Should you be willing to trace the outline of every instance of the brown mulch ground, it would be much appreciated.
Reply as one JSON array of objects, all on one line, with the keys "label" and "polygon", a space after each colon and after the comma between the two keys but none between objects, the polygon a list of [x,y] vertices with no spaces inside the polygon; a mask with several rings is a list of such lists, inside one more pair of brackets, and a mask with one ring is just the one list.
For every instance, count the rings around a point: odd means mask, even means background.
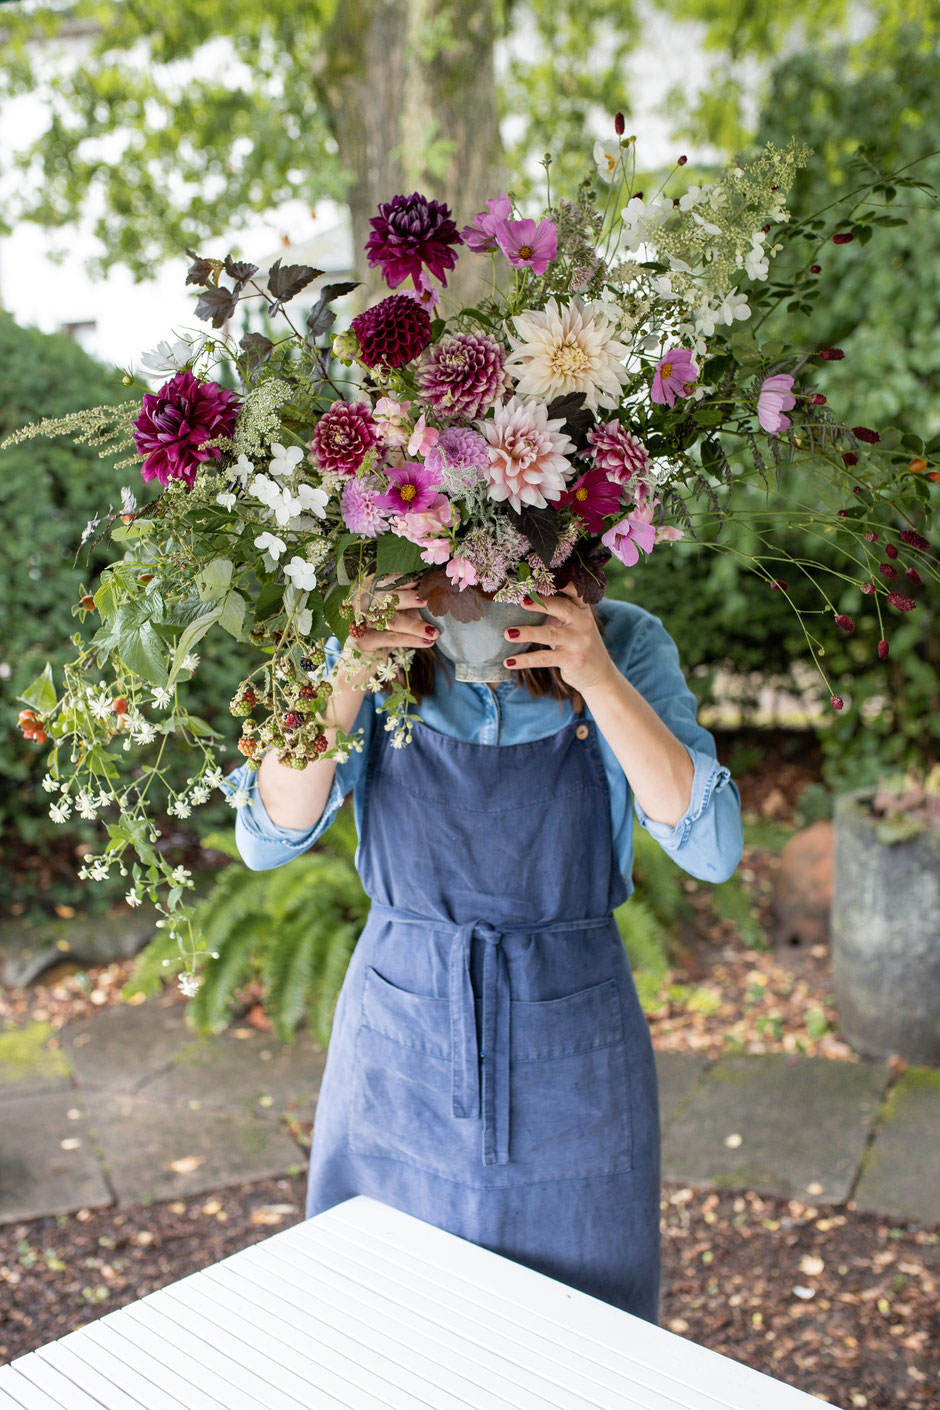
[{"label": "brown mulch ground", "polygon": [[[777,1199],[668,1186],[664,1189],[662,1326],[845,1408],[925,1410],[940,1400],[940,1235],[914,1225],[894,1227],[875,1217]],[[89,1211],[0,1226],[0,1299],[9,1310],[0,1332],[0,1360],[9,1360],[298,1222],[304,1209],[305,1176],[238,1186],[186,1200]]]}]

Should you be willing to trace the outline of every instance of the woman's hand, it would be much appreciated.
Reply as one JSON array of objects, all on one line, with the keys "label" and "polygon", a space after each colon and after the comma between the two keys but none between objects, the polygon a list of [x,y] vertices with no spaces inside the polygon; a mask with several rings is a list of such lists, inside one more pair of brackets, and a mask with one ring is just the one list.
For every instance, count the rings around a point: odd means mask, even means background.
[{"label": "woman's hand", "polygon": [[[389,651],[398,647],[417,648],[434,646],[439,630],[421,619],[419,609],[425,602],[417,591],[415,582],[411,581],[395,590],[400,603],[384,628],[369,627],[358,637],[350,636],[345,644],[337,666],[337,672],[349,685],[366,680],[371,672],[368,666],[354,660],[352,654],[354,650],[371,657],[386,659]],[[367,600],[372,589],[373,577],[365,579],[359,598],[360,602]]]},{"label": "woman's hand", "polygon": [[[530,651],[504,660],[507,668],[518,670],[541,667],[556,667],[566,683],[583,694],[601,685],[613,675],[619,675],[601,636],[590,605],[583,601],[570,583],[555,595],[544,598],[544,608],[549,618],[544,624],[509,628],[503,633],[509,643],[535,643],[548,649]],[[535,611],[544,610],[530,598],[525,598],[522,605]]]}]

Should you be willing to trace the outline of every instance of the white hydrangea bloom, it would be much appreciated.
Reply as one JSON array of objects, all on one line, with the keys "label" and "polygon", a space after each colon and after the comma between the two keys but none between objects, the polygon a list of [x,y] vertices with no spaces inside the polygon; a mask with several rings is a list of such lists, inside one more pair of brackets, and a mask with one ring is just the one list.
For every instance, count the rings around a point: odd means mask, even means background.
[{"label": "white hydrangea bloom", "polygon": [[304,453],[301,447],[297,446],[286,447],[278,441],[271,444],[272,456],[269,467],[270,474],[279,478],[291,474],[303,458]]}]

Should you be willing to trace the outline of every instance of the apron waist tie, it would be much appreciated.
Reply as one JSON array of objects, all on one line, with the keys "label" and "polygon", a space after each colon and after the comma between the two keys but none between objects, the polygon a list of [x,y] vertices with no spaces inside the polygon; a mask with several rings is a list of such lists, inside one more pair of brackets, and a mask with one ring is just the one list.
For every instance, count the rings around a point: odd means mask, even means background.
[{"label": "apron waist tie", "polygon": [[[454,933],[449,959],[449,999],[452,1057],[452,1115],[458,1119],[483,1117],[483,1165],[509,1163],[510,1065],[510,1012],[511,996],[507,958],[502,942],[505,935],[559,932],[599,928],[610,924],[611,913],[578,921],[567,921],[533,927],[512,927],[500,930],[480,919],[461,924],[424,916],[374,901],[371,909],[382,916],[439,931]],[[478,1050],[475,996],[471,976],[471,949],[474,936],[484,942],[481,1006],[482,1050]]]}]

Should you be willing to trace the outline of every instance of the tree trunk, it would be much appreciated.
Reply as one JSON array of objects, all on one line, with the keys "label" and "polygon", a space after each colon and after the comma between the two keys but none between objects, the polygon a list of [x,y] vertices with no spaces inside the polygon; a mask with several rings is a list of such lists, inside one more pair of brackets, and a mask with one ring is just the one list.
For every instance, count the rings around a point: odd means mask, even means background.
[{"label": "tree trunk", "polygon": [[[330,118],[342,162],[353,177],[347,198],[351,210],[355,265],[371,299],[386,291],[379,270],[368,267],[363,250],[378,203],[415,190],[448,203],[459,228],[482,208],[486,199],[504,189],[505,172],[498,122],[494,66],[495,0],[341,0],[326,33],[314,78],[318,96]],[[449,276],[445,296],[465,300],[489,273],[489,263],[469,255]]]}]

